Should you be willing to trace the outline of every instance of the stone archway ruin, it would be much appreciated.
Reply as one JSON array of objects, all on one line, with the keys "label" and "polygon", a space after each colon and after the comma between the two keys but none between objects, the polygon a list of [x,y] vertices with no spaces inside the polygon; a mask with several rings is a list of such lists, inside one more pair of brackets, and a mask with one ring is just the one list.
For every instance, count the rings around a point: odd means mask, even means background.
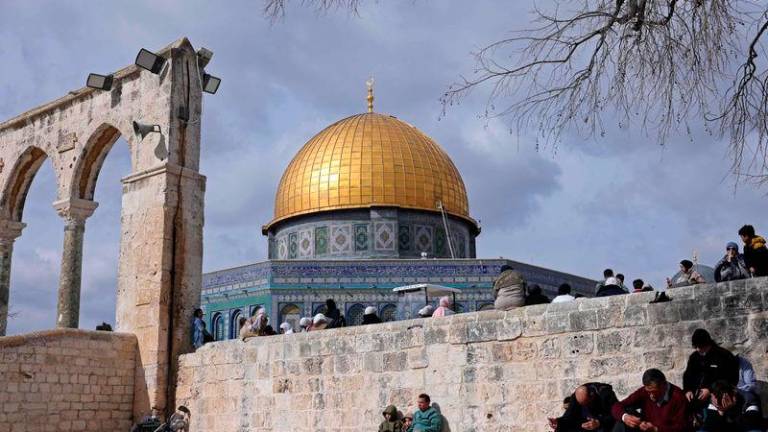
[{"label": "stone archway ruin", "polygon": [[[78,327],[82,249],[86,220],[98,207],[93,198],[100,169],[113,144],[121,137],[127,141],[131,152],[131,174],[123,179],[122,219],[117,289],[116,331],[136,334],[139,350],[135,378],[134,413],[147,412],[150,405],[164,409],[172,402],[177,357],[191,348],[190,317],[199,300],[202,264],[202,236],[205,177],[199,174],[200,122],[202,107],[201,70],[198,66],[196,52],[185,37],[158,52],[168,60],[163,70],[157,75],[132,65],[114,73],[114,82],[110,91],[83,88],[0,124],[0,336],[5,336],[9,294],[13,287],[10,278],[13,244],[24,230],[23,211],[27,193],[38,169],[46,159],[51,158],[57,182],[57,201],[52,205],[64,220],[65,231],[58,296],[57,327]],[[160,127],[160,132],[141,136],[134,133],[133,121]]]}]

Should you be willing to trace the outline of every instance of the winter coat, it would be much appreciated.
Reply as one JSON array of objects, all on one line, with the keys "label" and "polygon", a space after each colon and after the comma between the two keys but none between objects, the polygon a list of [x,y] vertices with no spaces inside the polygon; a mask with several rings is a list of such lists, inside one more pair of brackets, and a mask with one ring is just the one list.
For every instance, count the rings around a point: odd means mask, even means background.
[{"label": "winter coat", "polygon": [[335,309],[329,310],[325,313],[326,318],[330,320],[326,328],[337,328],[344,327],[346,324],[344,319],[341,315],[339,308],[333,308]]},{"label": "winter coat", "polygon": [[362,325],[371,324],[382,323],[382,321],[377,315],[373,314],[365,314],[367,315],[363,315]]},{"label": "winter coat", "polygon": [[596,297],[601,297],[619,295],[628,294],[620,287],[616,285],[605,285],[600,288],[596,294]]},{"label": "winter coat", "polygon": [[749,243],[744,246],[744,258],[747,268],[754,268],[755,271],[753,276],[768,276],[768,248],[766,248],[766,240],[760,236],[756,236],[751,238]]},{"label": "winter coat", "polygon": [[728,255],[724,256],[717,264],[715,267],[714,277],[716,282],[731,281],[749,278],[750,274],[743,255],[739,254],[729,262],[727,259]]},{"label": "winter coat", "polygon": [[588,418],[593,418],[599,421],[601,430],[606,431],[611,431],[615,423],[611,411],[614,404],[618,401],[611,385],[596,382],[584,384],[590,393],[594,393],[596,397],[590,405],[582,407],[576,399],[575,395],[571,396],[569,405],[562,417],[557,419],[557,431],[568,431],[581,430],[580,425],[588,421]]},{"label": "winter coat", "polygon": [[694,393],[703,388],[710,389],[712,384],[718,380],[725,380],[735,386],[738,384],[739,376],[739,366],[738,359],[729,351],[719,346],[712,346],[708,353],[702,356],[696,351],[690,355],[683,377],[683,389]]},{"label": "winter coat", "polygon": [[519,272],[512,270],[505,270],[494,283],[495,300],[494,305],[495,309],[500,310],[510,310],[525,305],[525,287],[526,283],[522,276]]},{"label": "winter coat", "polygon": [[382,415],[386,414],[390,414],[390,420],[385,420],[380,423],[379,427],[378,432],[404,432],[402,422],[398,418],[398,414],[397,409],[394,405],[390,405],[383,411]]},{"label": "winter coat", "polygon": [[442,416],[434,407],[430,407],[425,411],[418,410],[414,413],[412,426],[409,428],[408,432],[440,432],[442,429]]}]

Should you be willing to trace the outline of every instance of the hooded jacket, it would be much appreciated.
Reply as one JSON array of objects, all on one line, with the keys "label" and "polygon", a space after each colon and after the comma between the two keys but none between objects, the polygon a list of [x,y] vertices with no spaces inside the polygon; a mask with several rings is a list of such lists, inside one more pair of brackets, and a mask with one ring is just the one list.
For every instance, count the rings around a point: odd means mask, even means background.
[{"label": "hooded jacket", "polygon": [[378,431],[381,432],[404,432],[403,429],[402,422],[398,418],[398,414],[397,409],[394,405],[390,405],[383,411],[382,415],[390,414],[390,420],[385,419],[380,425]]},{"label": "hooded jacket", "polygon": [[766,248],[766,240],[760,236],[755,236],[750,239],[749,243],[745,244],[744,249],[744,259],[748,269],[753,267],[755,270],[754,276],[758,277],[768,275],[768,248]]},{"label": "hooded jacket", "polygon": [[514,270],[505,270],[494,283],[495,300],[494,305],[495,309],[500,310],[508,310],[523,306],[525,305],[525,287],[526,283],[521,274]]},{"label": "hooded jacket", "polygon": [[727,259],[727,255],[720,260],[715,267],[714,277],[716,282],[730,281],[744,279],[748,278],[750,275],[749,271],[742,254],[739,254],[729,262]]}]

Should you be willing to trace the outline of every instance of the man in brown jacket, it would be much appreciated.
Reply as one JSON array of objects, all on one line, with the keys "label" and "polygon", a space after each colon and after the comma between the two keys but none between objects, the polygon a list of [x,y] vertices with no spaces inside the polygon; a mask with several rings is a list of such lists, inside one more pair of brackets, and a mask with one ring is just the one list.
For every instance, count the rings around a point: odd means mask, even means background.
[{"label": "man in brown jacket", "polygon": [[508,265],[503,265],[500,270],[500,274],[494,284],[495,301],[493,306],[498,310],[510,310],[525,305],[525,289],[526,283],[521,274]]}]

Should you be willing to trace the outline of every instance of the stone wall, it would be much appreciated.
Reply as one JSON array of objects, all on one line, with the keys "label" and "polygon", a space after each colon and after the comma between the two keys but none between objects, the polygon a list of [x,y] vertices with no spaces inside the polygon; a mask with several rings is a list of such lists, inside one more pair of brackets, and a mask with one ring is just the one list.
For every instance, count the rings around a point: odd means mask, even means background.
[{"label": "stone wall", "polygon": [[136,363],[137,345],[136,336],[117,333],[62,329],[0,338],[0,432],[129,430],[131,426],[134,391],[134,371]]},{"label": "stone wall", "polygon": [[507,313],[494,311],[471,313],[445,318],[416,320],[284,336],[217,342],[181,357],[177,400],[192,409],[193,431],[344,431],[375,430],[385,405],[394,404],[404,411],[413,410],[417,394],[427,391],[440,408],[452,431],[545,431],[546,417],[560,414],[561,401],[579,383],[597,380],[613,384],[620,398],[640,386],[640,374],[651,366],[664,370],[672,382],[679,384],[690,349],[690,335],[696,327],[707,328],[723,345],[751,358],[759,378],[765,380],[768,369],[768,312],[768,279],[756,279],[725,284],[672,289],[672,303],[648,304],[654,293],[647,293],[522,308]]}]

